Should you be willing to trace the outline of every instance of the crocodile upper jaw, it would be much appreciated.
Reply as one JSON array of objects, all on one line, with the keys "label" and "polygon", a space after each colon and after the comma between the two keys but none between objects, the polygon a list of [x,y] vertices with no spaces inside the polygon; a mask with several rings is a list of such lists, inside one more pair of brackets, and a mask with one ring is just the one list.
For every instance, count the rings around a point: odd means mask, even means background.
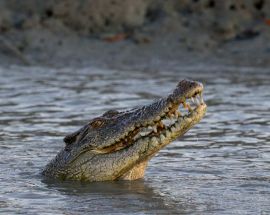
[{"label": "crocodile upper jaw", "polygon": [[186,122],[191,121],[198,122],[198,119],[202,118],[206,110],[206,105],[203,100],[202,91],[196,92],[188,98],[187,98],[182,102],[169,104],[167,108],[159,115],[152,121],[146,123],[142,125],[136,126],[125,136],[118,141],[111,145],[106,147],[102,148],[93,149],[92,152],[96,154],[101,154],[112,153],[116,151],[122,150],[137,142],[143,141],[147,141],[151,138],[151,141],[157,141],[158,137],[161,141],[169,136],[176,136],[175,131]]}]

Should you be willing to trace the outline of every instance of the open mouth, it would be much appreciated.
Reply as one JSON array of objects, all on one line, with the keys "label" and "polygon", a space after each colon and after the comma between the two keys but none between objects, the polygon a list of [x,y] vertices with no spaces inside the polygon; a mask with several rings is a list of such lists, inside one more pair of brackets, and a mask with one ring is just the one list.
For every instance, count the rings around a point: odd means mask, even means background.
[{"label": "open mouth", "polygon": [[128,147],[137,142],[144,141],[150,141],[155,143],[160,142],[169,141],[179,136],[179,132],[182,128],[184,123],[182,122],[187,121],[191,122],[194,118],[201,118],[203,114],[201,113],[206,107],[202,95],[202,91],[197,91],[191,96],[185,98],[185,101],[176,103],[172,103],[168,104],[166,108],[152,121],[137,125],[123,137],[118,140],[113,144],[107,147],[91,150],[95,153],[100,154],[111,153]]}]

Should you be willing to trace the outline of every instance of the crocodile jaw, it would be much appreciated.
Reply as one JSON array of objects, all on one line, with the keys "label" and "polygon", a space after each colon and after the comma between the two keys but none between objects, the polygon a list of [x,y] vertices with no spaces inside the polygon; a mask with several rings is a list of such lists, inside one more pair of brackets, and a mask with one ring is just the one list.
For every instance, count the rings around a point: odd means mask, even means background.
[{"label": "crocodile jaw", "polygon": [[171,125],[166,127],[158,136],[148,137],[143,138],[136,142],[137,145],[143,145],[139,147],[146,148],[144,151],[147,152],[141,156],[141,161],[130,168],[130,170],[120,177],[120,179],[127,180],[131,180],[138,179],[143,177],[149,160],[161,149],[176,139],[182,136],[203,118],[206,112],[207,107],[205,103],[203,103],[198,106],[191,112],[187,115],[178,117]]}]

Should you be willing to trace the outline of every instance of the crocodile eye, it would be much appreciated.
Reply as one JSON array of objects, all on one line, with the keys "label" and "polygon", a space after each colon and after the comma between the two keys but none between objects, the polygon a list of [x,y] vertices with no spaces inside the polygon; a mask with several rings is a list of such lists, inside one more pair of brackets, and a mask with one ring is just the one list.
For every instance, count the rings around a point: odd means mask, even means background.
[{"label": "crocodile eye", "polygon": [[109,110],[102,115],[105,117],[112,117],[118,115],[120,112],[116,110]]},{"label": "crocodile eye", "polygon": [[104,124],[104,121],[103,121],[99,119],[98,119],[96,120],[95,120],[91,122],[90,121],[90,125],[94,128],[97,128]]}]

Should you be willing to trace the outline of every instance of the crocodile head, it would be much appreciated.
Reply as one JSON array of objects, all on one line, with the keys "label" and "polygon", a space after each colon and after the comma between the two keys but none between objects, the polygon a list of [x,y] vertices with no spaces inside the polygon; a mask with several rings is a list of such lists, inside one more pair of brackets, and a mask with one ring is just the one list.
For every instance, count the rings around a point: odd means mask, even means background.
[{"label": "crocodile head", "polygon": [[51,162],[47,165],[43,171],[44,176],[66,179],[94,181],[99,181],[123,179],[131,180],[140,178],[144,176],[144,172],[148,162],[159,150],[177,138],[181,136],[201,120],[206,111],[206,105],[202,99],[203,85],[198,82],[186,80],[182,80],[168,96],[160,99],[150,104],[129,110],[120,112],[112,110],[106,112],[102,115],[93,119],[87,124],[77,131],[68,135],[64,139],[66,145]]}]

